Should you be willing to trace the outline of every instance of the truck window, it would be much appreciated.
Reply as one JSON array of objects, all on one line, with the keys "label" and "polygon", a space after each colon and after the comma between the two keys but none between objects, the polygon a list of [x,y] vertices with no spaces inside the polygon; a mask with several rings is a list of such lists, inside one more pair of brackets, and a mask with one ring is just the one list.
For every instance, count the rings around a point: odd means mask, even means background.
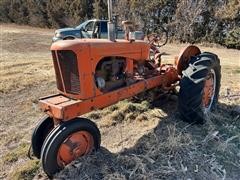
[{"label": "truck window", "polygon": [[107,22],[101,22],[101,33],[107,33]]},{"label": "truck window", "polygon": [[85,26],[85,30],[88,31],[93,31],[93,28],[94,22],[92,21],[90,22]]}]

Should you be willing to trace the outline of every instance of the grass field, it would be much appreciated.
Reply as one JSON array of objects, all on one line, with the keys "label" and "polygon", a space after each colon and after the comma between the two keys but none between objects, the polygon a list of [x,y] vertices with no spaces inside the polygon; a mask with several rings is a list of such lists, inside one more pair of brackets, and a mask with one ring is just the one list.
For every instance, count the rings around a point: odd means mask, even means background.
[{"label": "grass field", "polygon": [[[202,50],[215,53],[220,57],[222,68],[222,83],[219,104],[217,110],[211,114],[206,124],[202,126],[190,125],[180,120],[176,115],[177,99],[171,96],[167,96],[157,100],[153,103],[145,101],[136,103],[126,100],[100,111],[96,111],[86,115],[97,123],[101,131],[102,137],[102,147],[99,152],[79,159],[56,176],[56,178],[107,179],[240,179],[240,51],[213,46],[209,47],[199,45]],[[39,97],[57,92],[55,85],[55,78],[49,49],[51,44],[51,39],[54,31],[51,30],[12,25],[0,24],[0,129],[0,179],[45,179],[46,177],[41,169],[39,161],[35,160],[29,160],[26,156],[30,141],[32,131],[38,120],[44,114],[38,110],[37,102]],[[162,51],[166,52],[162,59],[168,62],[173,59],[186,44],[170,44],[163,47]]]}]

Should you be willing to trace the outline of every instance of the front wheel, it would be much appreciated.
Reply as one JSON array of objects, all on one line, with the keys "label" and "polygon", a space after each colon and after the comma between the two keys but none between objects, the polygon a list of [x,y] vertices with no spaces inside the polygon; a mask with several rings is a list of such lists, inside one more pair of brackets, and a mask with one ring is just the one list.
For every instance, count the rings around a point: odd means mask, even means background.
[{"label": "front wheel", "polygon": [[80,157],[90,153],[94,150],[96,150],[100,148],[101,139],[99,130],[96,125],[96,124],[89,120],[84,118],[77,118],[70,121],[61,124],[53,129],[45,141],[42,148],[41,155],[42,167],[46,174],[51,177],[52,176],[63,168],[70,163]]},{"label": "front wheel", "polygon": [[186,121],[190,123],[195,123],[204,124],[207,114],[214,109],[218,100],[219,93],[220,87],[221,73],[221,69],[220,62],[218,58],[215,54],[205,52],[201,54],[190,59],[188,68],[182,72],[183,76],[180,82],[180,87],[178,108],[181,118]]},{"label": "front wheel", "polygon": [[40,159],[41,149],[45,140],[47,136],[54,127],[54,124],[53,119],[46,115],[45,116],[41,118],[38,124],[35,128],[32,134],[31,142],[32,152],[33,150],[33,155],[39,159]]},{"label": "front wheel", "polygon": [[75,37],[71,36],[66,36],[68,37],[64,37],[63,40],[72,40],[77,39]]}]

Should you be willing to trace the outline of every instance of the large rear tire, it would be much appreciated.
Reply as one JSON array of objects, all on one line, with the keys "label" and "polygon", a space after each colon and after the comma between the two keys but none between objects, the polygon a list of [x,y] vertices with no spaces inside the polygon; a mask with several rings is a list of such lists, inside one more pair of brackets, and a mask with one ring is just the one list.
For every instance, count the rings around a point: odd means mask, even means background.
[{"label": "large rear tire", "polygon": [[196,56],[195,56],[190,59],[188,68],[182,72],[183,76],[180,82],[180,87],[178,107],[179,112],[182,119],[190,123],[195,123],[202,124],[204,123],[209,112],[214,109],[218,100],[220,87],[221,73],[221,68],[219,59],[217,55],[210,53],[206,52]]},{"label": "large rear tire", "polygon": [[76,118],[70,121],[65,122],[54,128],[44,142],[42,149],[41,156],[41,160],[43,169],[48,176],[51,177],[62,169],[68,164],[80,157],[92,152],[94,150],[98,150],[100,147],[101,139],[100,132],[95,123],[87,119],[83,118]]}]

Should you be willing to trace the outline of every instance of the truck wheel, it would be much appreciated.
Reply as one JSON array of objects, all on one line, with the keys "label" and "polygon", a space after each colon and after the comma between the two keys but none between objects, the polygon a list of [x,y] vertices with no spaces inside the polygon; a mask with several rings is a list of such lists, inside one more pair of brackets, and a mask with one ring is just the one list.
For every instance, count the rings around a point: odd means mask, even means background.
[{"label": "truck wheel", "polygon": [[54,124],[53,119],[46,115],[45,116],[41,118],[38,124],[34,130],[32,134],[31,142],[32,152],[33,150],[33,155],[39,159],[40,159],[41,149],[44,141],[47,136],[54,127]]},{"label": "truck wheel", "polygon": [[210,111],[214,109],[215,106],[218,101],[219,92],[220,88],[221,72],[220,60],[218,59],[217,55],[210,53],[206,52],[201,54],[190,59],[188,68],[182,72],[183,76],[180,82],[180,87],[178,107],[179,112],[182,119],[190,123],[204,124],[206,116]]},{"label": "truck wheel", "polygon": [[72,36],[67,36],[69,37],[64,37],[63,40],[71,40],[76,39],[76,38]]},{"label": "truck wheel", "polygon": [[76,118],[72,120],[65,122],[54,128],[54,129],[49,135],[46,139],[43,146],[41,154],[41,160],[43,169],[48,176],[52,176],[63,168],[70,163],[80,157],[90,153],[94,150],[98,150],[100,148],[101,138],[99,130],[94,122],[84,118]]}]

